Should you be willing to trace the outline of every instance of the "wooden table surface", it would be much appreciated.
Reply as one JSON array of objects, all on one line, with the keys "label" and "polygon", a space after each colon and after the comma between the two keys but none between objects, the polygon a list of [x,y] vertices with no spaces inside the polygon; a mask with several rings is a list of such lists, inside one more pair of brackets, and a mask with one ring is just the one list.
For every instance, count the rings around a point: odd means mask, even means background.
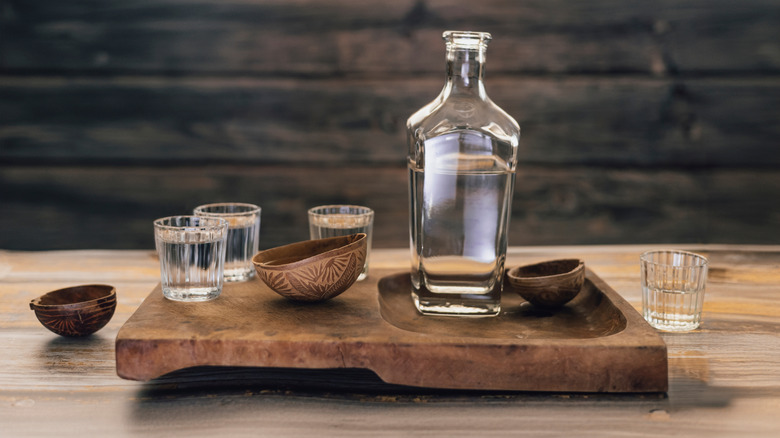
[{"label": "wooden table surface", "polygon": [[[447,392],[387,386],[363,372],[292,372],[288,370],[202,369],[181,372],[147,383],[122,380],[115,373],[114,340],[119,329],[159,281],[159,267],[153,251],[110,251],[0,252],[0,436],[148,436],[171,435],[204,436],[413,436],[554,436],[567,432],[574,436],[780,436],[780,246],[705,245],[684,247],[709,256],[711,264],[702,328],[691,333],[661,335],[669,348],[669,393],[643,395]],[[109,283],[118,289],[118,308],[110,324],[90,338],[64,339],[42,328],[29,308],[28,301],[50,290],[85,283]],[[637,309],[641,306],[638,259],[641,252],[658,246],[512,247],[508,266],[561,257],[579,257]],[[372,267],[408,269],[408,250],[373,250]]]}]

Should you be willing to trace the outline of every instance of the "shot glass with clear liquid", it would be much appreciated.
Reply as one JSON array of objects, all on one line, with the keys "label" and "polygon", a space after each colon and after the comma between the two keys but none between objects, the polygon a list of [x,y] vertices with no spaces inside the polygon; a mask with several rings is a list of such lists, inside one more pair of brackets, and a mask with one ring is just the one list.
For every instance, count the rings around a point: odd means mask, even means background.
[{"label": "shot glass with clear liquid", "polygon": [[228,282],[246,281],[255,275],[255,270],[251,260],[258,251],[261,220],[261,208],[253,204],[229,202],[231,203],[215,203],[198,206],[194,210],[194,215],[207,218],[222,218],[228,222],[228,228],[225,255],[224,279]]},{"label": "shot glass with clear liquid", "polygon": [[659,330],[677,332],[694,330],[700,326],[708,269],[708,260],[703,256],[689,252],[672,250],[647,251],[640,256],[641,279],[643,302],[643,316],[650,325]]},{"label": "shot glass with clear liquid", "polygon": [[160,259],[162,292],[165,297],[172,300],[189,302],[213,300],[222,293],[225,250],[228,227],[227,221],[220,218],[205,218],[194,216],[173,216],[155,220],[154,224],[156,248]]},{"label": "shot glass with clear liquid", "polygon": [[374,211],[367,207],[351,205],[325,205],[312,208],[308,210],[309,226],[311,239],[319,239],[331,237],[350,235],[358,233],[365,233],[367,241],[367,253],[363,269],[356,281],[364,280],[368,274],[369,260],[371,249]]}]

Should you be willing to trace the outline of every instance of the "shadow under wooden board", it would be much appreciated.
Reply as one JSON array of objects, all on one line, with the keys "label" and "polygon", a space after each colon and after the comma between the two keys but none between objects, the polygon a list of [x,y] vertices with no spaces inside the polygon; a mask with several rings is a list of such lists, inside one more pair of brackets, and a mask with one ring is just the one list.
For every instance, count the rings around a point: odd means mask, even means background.
[{"label": "shadow under wooden board", "polygon": [[330,301],[311,304],[296,303],[280,297],[255,278],[245,283],[227,283],[220,298],[207,303],[183,303],[164,300],[159,284],[120,330],[116,340],[116,367],[120,378],[147,381],[177,370],[205,366],[322,369],[354,368],[372,370],[386,383],[425,388],[485,390],[576,392],[664,392],[668,389],[667,353],[663,340],[626,301],[589,269],[580,295],[556,312],[537,310],[518,296],[504,294],[501,314],[493,318],[461,318],[418,315],[411,300],[409,274],[390,270],[374,270],[369,277]]}]

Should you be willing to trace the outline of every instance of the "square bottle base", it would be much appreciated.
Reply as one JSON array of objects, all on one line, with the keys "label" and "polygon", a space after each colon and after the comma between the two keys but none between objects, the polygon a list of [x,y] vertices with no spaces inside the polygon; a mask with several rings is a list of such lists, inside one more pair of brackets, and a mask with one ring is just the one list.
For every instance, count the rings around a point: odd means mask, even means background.
[{"label": "square bottle base", "polygon": [[500,311],[500,300],[490,300],[483,298],[474,298],[474,296],[455,294],[449,294],[440,297],[436,296],[432,297],[420,297],[414,290],[411,294],[415,306],[420,313],[424,315],[459,316],[486,317],[499,315]]}]

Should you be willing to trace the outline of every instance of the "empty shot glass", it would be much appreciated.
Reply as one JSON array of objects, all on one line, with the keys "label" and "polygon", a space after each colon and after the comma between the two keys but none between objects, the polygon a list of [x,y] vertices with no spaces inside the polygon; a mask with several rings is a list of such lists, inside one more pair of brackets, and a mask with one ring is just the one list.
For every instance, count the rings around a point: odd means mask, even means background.
[{"label": "empty shot glass", "polygon": [[256,273],[251,258],[258,252],[261,218],[261,208],[253,204],[229,202],[231,203],[217,203],[202,205],[195,208],[193,214],[200,217],[219,218],[225,219],[228,223],[228,228],[225,258],[224,278],[226,282],[244,281],[249,279]]},{"label": "empty shot glass", "polygon": [[311,239],[319,239],[331,237],[350,235],[358,233],[365,233],[367,242],[366,257],[362,272],[358,277],[357,282],[367,278],[372,239],[374,211],[367,207],[351,205],[325,205],[312,208],[308,210],[309,226]]},{"label": "empty shot glass", "polygon": [[194,216],[173,216],[155,220],[154,224],[156,248],[160,259],[162,292],[166,298],[177,301],[208,301],[216,298],[222,293],[225,252],[228,224],[226,220],[219,218],[206,218]]},{"label": "empty shot glass", "polygon": [[708,260],[703,256],[689,252],[672,250],[647,251],[640,256],[642,294],[643,298],[643,316],[650,325],[659,330],[677,332],[694,330],[700,326],[708,269]]}]

